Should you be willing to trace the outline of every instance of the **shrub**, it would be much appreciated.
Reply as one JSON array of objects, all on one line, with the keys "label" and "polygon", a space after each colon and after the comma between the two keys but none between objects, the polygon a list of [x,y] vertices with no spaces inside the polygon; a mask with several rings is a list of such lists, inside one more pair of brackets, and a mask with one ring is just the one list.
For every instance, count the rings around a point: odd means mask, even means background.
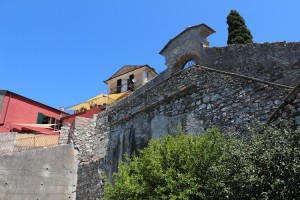
[{"label": "shrub", "polygon": [[215,129],[211,129],[203,135],[197,136],[187,135],[180,133],[175,136],[167,135],[162,142],[162,139],[151,140],[148,147],[140,151],[140,157],[135,156],[129,161],[127,156],[127,161],[123,162],[119,165],[119,173],[113,175],[115,184],[114,187],[110,182],[106,183],[105,188],[104,199],[144,199],[142,200],[153,199],[207,199],[212,189],[207,187],[207,183],[210,176],[208,169],[220,161],[222,156],[222,151],[225,141],[221,134]]},{"label": "shrub", "polygon": [[212,182],[214,186],[214,182],[221,182],[220,187],[215,190],[213,196],[217,197],[226,195],[228,199],[298,199],[300,195],[300,138],[299,131],[292,130],[288,128],[278,129],[266,126],[262,133],[255,133],[249,140],[232,140],[226,151],[224,151],[224,156],[221,164],[211,169],[212,176],[217,177]]},{"label": "shrub", "polygon": [[215,129],[208,130],[204,135],[196,136],[186,135],[181,132],[174,137],[167,135],[164,140],[151,140],[148,147],[140,151],[140,157],[133,155],[132,160],[127,157],[126,161],[121,163],[119,167],[119,173],[113,174],[115,185],[107,182],[105,186],[105,190],[104,199],[192,199],[268,199],[298,199],[300,195],[300,136],[299,131],[286,128],[279,129],[271,127],[264,127],[263,129],[252,130],[249,137],[236,139],[232,137],[226,139]]}]

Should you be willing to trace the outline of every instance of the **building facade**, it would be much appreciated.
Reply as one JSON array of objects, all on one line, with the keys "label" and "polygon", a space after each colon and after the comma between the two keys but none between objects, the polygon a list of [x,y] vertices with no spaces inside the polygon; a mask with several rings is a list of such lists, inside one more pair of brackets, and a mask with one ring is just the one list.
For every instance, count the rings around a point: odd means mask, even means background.
[{"label": "building facade", "polygon": [[108,86],[108,94],[113,94],[120,93],[128,91],[133,91],[146,83],[150,80],[157,76],[157,74],[154,68],[152,68],[147,65],[125,65],[113,75],[108,79],[104,81]]},{"label": "building facade", "polygon": [[12,92],[7,90],[0,90],[0,133],[5,133],[14,131],[17,132],[32,132],[47,133],[51,133],[51,125],[58,124],[61,118],[62,117],[68,115],[68,114],[60,110],[54,108],[33,100]]}]

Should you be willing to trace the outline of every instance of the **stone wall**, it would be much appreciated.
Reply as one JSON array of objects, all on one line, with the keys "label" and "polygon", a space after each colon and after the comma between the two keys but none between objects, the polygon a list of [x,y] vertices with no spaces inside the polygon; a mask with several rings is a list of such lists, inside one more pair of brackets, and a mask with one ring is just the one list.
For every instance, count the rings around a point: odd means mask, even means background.
[{"label": "stone wall", "polygon": [[275,125],[282,125],[282,123],[288,123],[288,125],[293,127],[294,128],[300,128],[300,81],[291,92],[287,95],[282,103],[276,110],[269,119],[267,123],[271,123]]},{"label": "stone wall", "polygon": [[67,122],[65,125],[61,127],[60,131],[59,140],[59,144],[67,144],[69,139],[69,135],[70,129],[71,128],[69,124]]},{"label": "stone wall", "polygon": [[165,57],[165,63],[168,67],[171,72],[175,73],[181,70],[186,62],[192,59],[196,61],[199,65],[200,61],[200,56],[203,51],[203,46],[210,44],[206,41],[206,37],[215,32],[211,28],[204,24],[200,24],[200,25],[189,27],[182,32],[174,38],[169,41],[165,47],[161,50],[160,54]]},{"label": "stone wall", "polygon": [[284,97],[291,91],[291,87],[287,87],[265,82],[260,82],[237,75],[227,74],[201,67],[193,67],[176,74],[165,81],[143,93],[138,96],[132,96],[110,108],[107,114],[109,119],[110,129],[108,146],[107,151],[106,167],[107,176],[110,178],[113,172],[117,172],[118,161],[123,159],[124,153],[132,154],[132,152],[145,147],[151,138],[163,137],[165,134],[174,132],[178,124],[182,124],[184,131],[195,134],[203,133],[207,128],[216,127],[223,131],[245,133],[245,126],[260,122],[263,123],[267,121],[272,114],[281,103]]},{"label": "stone wall", "polygon": [[96,119],[92,119],[80,117],[75,118],[74,124],[71,128],[71,133],[75,149],[78,150],[78,158],[79,164],[78,168],[77,195],[77,199],[94,200],[99,199],[103,189],[103,182],[101,178],[102,172],[104,168],[103,163],[105,157],[107,142],[107,136],[109,128],[107,121],[107,117],[104,116],[99,118],[96,125]]},{"label": "stone wall", "polygon": [[[182,126],[184,131],[195,134],[203,133],[207,128],[216,127],[223,131],[227,131],[233,133],[245,133],[246,126],[256,123],[265,123],[281,104],[284,98],[292,89],[292,87],[275,84],[251,78],[207,68],[195,66],[179,72],[170,77],[160,81],[153,86],[141,91],[136,94],[134,93],[123,100],[115,104],[99,114],[97,122],[84,120],[81,131],[74,135],[74,140],[75,146],[79,151],[79,158],[81,162],[79,166],[78,175],[78,183],[77,192],[78,200],[80,195],[86,199],[95,199],[100,198],[102,190],[103,183],[101,179],[102,172],[105,171],[108,178],[111,179],[112,173],[117,172],[119,160],[123,160],[125,152],[129,154],[145,147],[151,138],[155,138],[162,137],[168,133],[173,133],[176,129],[179,122]],[[94,134],[89,133],[89,126],[94,128],[96,129]],[[90,126],[89,123],[94,124]]]},{"label": "stone wall", "polygon": [[76,153],[71,145],[56,146],[58,147],[43,148],[32,150],[11,155],[6,155],[0,156],[0,199],[7,200],[57,200],[76,199],[77,164]]},{"label": "stone wall", "polygon": [[203,49],[203,53],[201,55],[201,65],[212,68],[224,71],[228,71],[269,81],[294,86],[300,79],[300,42],[293,42],[291,43],[281,42],[275,43],[266,43],[260,44],[256,43],[244,45],[231,45],[224,47],[207,47]]},{"label": "stone wall", "polygon": [[294,86],[300,79],[300,42],[294,42],[288,43],[284,42],[268,43],[255,43],[243,45],[239,44],[231,45],[224,47],[207,47],[204,45],[206,38],[214,31],[204,24],[188,28],[169,42],[160,53],[165,57],[166,63],[169,71],[173,74],[181,70],[187,60],[195,60],[198,65],[248,76],[282,84]]},{"label": "stone wall", "polygon": [[[2,113],[2,111],[4,100],[6,95],[6,91],[0,91],[0,116],[3,115],[5,115],[5,113]],[[0,123],[2,123],[1,121]]]},{"label": "stone wall", "polygon": [[[118,170],[119,161],[123,159],[125,153],[130,154],[145,147],[150,139],[162,137],[169,133],[173,133],[180,122],[184,131],[194,134],[199,134],[212,127],[217,127],[222,131],[230,133],[247,134],[247,127],[259,123],[268,123],[275,113],[279,112],[275,120],[285,115],[293,118],[295,123],[300,123],[297,99],[294,103],[295,107],[289,114],[279,111],[281,106],[286,110],[287,106],[285,98],[293,89],[300,77],[300,43],[276,43],[237,45],[233,45],[226,47],[203,47],[201,41],[189,40],[189,35],[182,34],[176,38],[164,53],[169,68],[147,84],[99,114],[97,121],[79,120],[74,128],[74,138],[75,147],[79,152],[80,165],[78,171],[78,182],[77,193],[78,199],[100,199],[103,190],[102,173],[106,171],[106,175],[110,181],[112,174]],[[180,70],[185,61],[193,59],[205,67],[195,66],[182,71]],[[191,30],[192,38],[199,38],[198,33]]]},{"label": "stone wall", "polygon": [[[298,94],[294,100],[290,103],[286,105],[284,109],[283,109],[279,119],[282,120],[286,120],[294,126],[298,128],[300,128],[300,93],[298,93]],[[276,124],[276,121],[275,122]]]}]

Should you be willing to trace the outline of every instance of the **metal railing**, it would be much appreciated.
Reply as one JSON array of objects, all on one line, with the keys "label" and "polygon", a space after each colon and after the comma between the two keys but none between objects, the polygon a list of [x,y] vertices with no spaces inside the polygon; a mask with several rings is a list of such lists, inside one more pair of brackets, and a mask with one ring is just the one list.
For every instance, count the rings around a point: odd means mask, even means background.
[{"label": "metal railing", "polygon": [[8,140],[0,141],[0,155],[10,154],[12,153],[24,151],[32,149],[46,147],[59,145],[59,135],[42,135],[27,137],[21,138],[22,134],[19,134],[15,140]]}]

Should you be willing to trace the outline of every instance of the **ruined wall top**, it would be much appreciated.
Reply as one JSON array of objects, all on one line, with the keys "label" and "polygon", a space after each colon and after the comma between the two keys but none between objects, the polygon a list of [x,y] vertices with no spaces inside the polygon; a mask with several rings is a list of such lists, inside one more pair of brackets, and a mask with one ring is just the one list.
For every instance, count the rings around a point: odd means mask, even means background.
[{"label": "ruined wall top", "polygon": [[[209,46],[209,42],[207,41],[207,37],[215,32],[214,30],[205,24],[202,24],[190,27],[189,27],[168,42],[164,48],[159,53],[164,56],[166,60],[166,65],[176,71],[180,70],[184,64],[187,60],[183,57],[186,57],[187,51],[189,55],[187,59],[193,59],[199,62],[199,58],[198,56],[203,46]],[[178,68],[180,69],[173,69]]]},{"label": "ruined wall top", "polygon": [[285,42],[263,43],[239,44],[220,47],[208,47],[207,37],[216,31],[204,24],[200,24],[200,25],[189,27],[174,38],[170,40],[160,53],[165,57],[166,64],[168,67],[164,75],[168,74],[170,76],[185,68],[187,62],[193,60],[193,64],[195,64],[224,71],[236,73],[242,75],[253,77],[267,81],[274,82],[286,85],[293,86],[297,83],[300,78],[300,42]]}]

